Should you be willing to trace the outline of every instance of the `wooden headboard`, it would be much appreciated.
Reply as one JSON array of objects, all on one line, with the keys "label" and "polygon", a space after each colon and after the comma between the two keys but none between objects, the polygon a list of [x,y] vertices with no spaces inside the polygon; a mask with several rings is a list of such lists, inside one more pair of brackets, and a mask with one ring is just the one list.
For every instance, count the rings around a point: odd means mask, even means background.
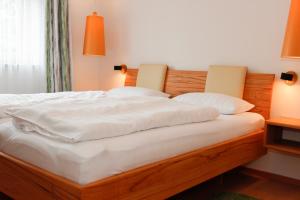
[{"label": "wooden headboard", "polygon": [[[269,119],[272,95],[273,83],[274,83],[275,75],[271,74],[247,73],[243,99],[255,105],[255,107],[252,111],[260,114],[266,118],[264,119]],[[204,92],[207,73],[206,71],[194,71],[176,70],[168,69],[165,82],[164,91],[169,94],[173,97],[182,94],[192,92]],[[138,72],[138,69],[128,69],[125,81],[125,86],[135,86]]]}]

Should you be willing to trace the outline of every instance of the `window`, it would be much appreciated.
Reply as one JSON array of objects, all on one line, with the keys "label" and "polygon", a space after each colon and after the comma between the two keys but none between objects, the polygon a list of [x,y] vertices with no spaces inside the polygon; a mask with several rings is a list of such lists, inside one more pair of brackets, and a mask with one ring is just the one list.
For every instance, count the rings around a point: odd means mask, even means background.
[{"label": "window", "polygon": [[[21,91],[21,86],[25,84],[26,88],[31,87],[30,84],[40,84],[36,82],[37,77],[41,81],[41,77],[45,71],[45,0],[0,0],[0,93],[3,92],[3,88],[12,88],[17,86]],[[28,82],[24,83],[25,80],[23,76],[34,76],[32,77],[28,77]],[[29,90],[22,90],[25,92],[32,92],[33,89]],[[15,92],[14,90],[9,92]]]}]

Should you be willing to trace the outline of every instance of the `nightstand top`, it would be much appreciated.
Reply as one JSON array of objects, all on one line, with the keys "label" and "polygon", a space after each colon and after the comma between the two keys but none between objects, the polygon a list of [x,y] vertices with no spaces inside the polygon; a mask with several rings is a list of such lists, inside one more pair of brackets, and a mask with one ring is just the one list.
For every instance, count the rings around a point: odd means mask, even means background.
[{"label": "nightstand top", "polygon": [[266,121],[267,124],[272,125],[285,127],[289,128],[300,129],[300,119],[291,118],[287,118],[282,117],[278,118],[274,118],[267,120]]}]

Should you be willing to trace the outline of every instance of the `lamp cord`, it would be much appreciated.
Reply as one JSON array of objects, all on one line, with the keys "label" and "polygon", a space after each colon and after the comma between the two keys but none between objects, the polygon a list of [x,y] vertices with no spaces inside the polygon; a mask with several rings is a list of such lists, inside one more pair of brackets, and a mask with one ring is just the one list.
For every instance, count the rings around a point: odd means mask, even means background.
[{"label": "lamp cord", "polygon": [[94,9],[96,12],[95,8],[96,10],[96,4],[97,6],[96,1],[97,0],[93,0]]},{"label": "lamp cord", "polygon": [[89,1],[90,3],[90,12],[93,13],[97,11],[97,0],[93,0]]}]

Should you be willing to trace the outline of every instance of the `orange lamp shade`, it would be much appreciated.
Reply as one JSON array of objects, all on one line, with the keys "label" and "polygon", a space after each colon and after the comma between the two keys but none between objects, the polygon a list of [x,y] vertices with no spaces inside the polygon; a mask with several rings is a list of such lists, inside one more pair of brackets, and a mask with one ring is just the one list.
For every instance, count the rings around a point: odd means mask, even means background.
[{"label": "orange lamp shade", "polygon": [[102,16],[98,16],[96,12],[92,12],[94,13],[90,16],[87,16],[86,21],[86,26],[84,42],[83,54],[86,55],[105,55],[105,44],[104,25],[104,19]]},{"label": "orange lamp shade", "polygon": [[300,59],[300,0],[292,0],[290,10],[286,33],[281,57],[283,58],[294,59]]}]

